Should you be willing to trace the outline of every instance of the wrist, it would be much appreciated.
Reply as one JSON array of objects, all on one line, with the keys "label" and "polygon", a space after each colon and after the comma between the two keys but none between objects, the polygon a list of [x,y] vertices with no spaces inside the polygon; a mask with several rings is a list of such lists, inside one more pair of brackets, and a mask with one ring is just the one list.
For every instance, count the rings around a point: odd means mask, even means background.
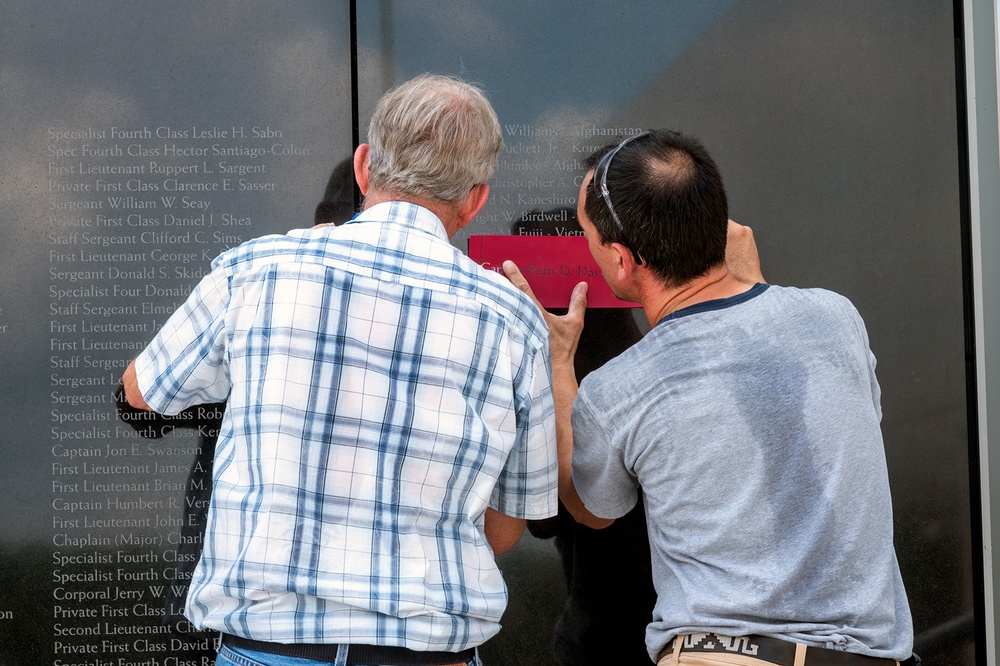
[{"label": "wrist", "polygon": [[551,354],[551,361],[553,369],[554,370],[558,368],[562,370],[568,369],[573,370],[575,366],[574,367],[575,353],[560,353],[556,352]]}]

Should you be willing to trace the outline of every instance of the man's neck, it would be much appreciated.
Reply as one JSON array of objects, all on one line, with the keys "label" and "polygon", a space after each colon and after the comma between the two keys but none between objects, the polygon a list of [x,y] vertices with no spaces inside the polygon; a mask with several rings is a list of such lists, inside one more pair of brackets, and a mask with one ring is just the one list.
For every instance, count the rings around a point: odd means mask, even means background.
[{"label": "man's neck", "polygon": [[364,198],[362,210],[366,210],[378,204],[392,202],[404,202],[420,206],[429,210],[440,220],[450,239],[458,229],[458,227],[453,228],[457,214],[455,207],[451,205],[431,201],[412,196],[370,191]]},{"label": "man's neck", "polygon": [[754,283],[738,279],[730,273],[727,267],[723,265],[712,269],[707,273],[679,286],[666,286],[657,278],[650,274],[645,282],[641,301],[650,326],[654,326],[662,319],[673,312],[700,303],[735,296],[751,289]]}]

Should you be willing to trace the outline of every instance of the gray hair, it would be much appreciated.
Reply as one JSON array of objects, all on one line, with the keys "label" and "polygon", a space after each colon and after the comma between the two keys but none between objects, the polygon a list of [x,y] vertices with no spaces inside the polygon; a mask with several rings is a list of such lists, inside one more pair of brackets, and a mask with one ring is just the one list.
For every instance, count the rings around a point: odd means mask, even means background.
[{"label": "gray hair", "polygon": [[375,191],[400,195],[409,195],[442,203],[461,202],[474,185],[486,182],[493,174],[503,143],[500,125],[495,112],[483,93],[477,88],[452,77],[424,74],[402,84],[385,94],[377,104],[368,129],[369,155],[369,188]]}]

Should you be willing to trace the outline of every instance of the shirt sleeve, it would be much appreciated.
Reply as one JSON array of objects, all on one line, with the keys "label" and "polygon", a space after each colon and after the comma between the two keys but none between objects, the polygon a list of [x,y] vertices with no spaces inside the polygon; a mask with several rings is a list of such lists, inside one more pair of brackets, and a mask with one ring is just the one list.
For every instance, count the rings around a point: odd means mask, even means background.
[{"label": "shirt sleeve", "polygon": [[230,388],[225,319],[229,297],[229,281],[226,272],[217,267],[199,283],[185,302],[166,322],[147,347],[136,359],[138,385],[145,401],[156,411],[168,415],[176,414],[192,405],[224,401],[228,395]]},{"label": "shirt sleeve", "polygon": [[626,465],[623,455],[604,427],[606,415],[599,415],[587,398],[585,383],[574,401],[572,415],[573,442],[572,475],[577,492],[588,510],[599,518],[616,519],[625,515],[635,507],[638,500],[639,483]]},{"label": "shirt sleeve", "polygon": [[[558,511],[558,462],[556,446],[555,417],[551,380],[550,357],[546,333],[540,346],[526,356],[520,380],[515,384],[515,394],[516,441],[495,486],[490,506],[501,513],[515,518],[538,520],[556,515]],[[518,390],[517,386],[526,386],[527,390]]]},{"label": "shirt sleeve", "polygon": [[841,304],[845,315],[852,323],[859,340],[859,344],[865,355],[868,369],[873,405],[878,421],[882,421],[881,390],[876,375],[876,357],[871,349],[870,342],[865,323],[859,311],[847,298],[837,294],[836,296]]}]

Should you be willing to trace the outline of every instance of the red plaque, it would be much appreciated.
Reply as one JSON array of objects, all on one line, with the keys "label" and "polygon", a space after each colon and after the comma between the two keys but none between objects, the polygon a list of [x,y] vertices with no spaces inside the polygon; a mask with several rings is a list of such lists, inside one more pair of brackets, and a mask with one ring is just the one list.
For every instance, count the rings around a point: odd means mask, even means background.
[{"label": "red plaque", "polygon": [[485,268],[503,274],[502,263],[506,260],[512,260],[525,276],[536,297],[545,308],[567,308],[575,285],[582,281],[589,284],[587,299],[589,308],[623,308],[642,307],[637,303],[620,300],[611,292],[589,250],[586,238],[582,236],[486,235],[469,237],[469,256]]}]

